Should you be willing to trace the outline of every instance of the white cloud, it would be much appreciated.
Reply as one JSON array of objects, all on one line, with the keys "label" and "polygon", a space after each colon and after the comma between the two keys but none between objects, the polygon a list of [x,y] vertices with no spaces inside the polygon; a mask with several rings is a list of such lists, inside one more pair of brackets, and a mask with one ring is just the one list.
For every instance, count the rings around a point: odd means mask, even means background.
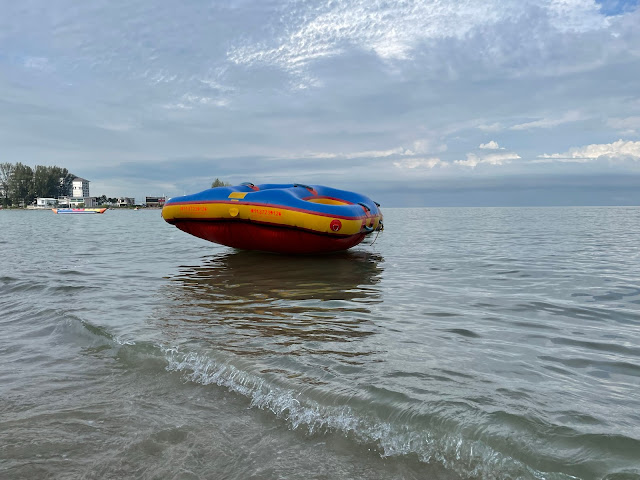
[{"label": "white cloud", "polygon": [[229,105],[230,101],[226,98],[216,98],[186,93],[181,96],[179,101],[175,103],[170,103],[162,105],[163,108],[171,110],[190,110],[197,106],[204,106],[225,107]]},{"label": "white cloud", "polygon": [[181,98],[183,102],[187,102],[189,104],[198,105],[209,105],[221,107],[229,105],[229,100],[225,98],[215,98],[203,96],[196,95],[188,93],[182,96]]},{"label": "white cloud", "polygon": [[202,78],[198,80],[200,81],[199,82],[205,85],[214,90],[224,92],[232,92],[236,89],[233,87],[224,85],[215,80],[206,78]]},{"label": "white cloud", "polygon": [[426,154],[435,152],[439,153],[443,152],[447,150],[447,145],[429,140],[418,140],[413,142],[412,146],[404,150],[404,154],[407,155]]},{"label": "white cloud", "polygon": [[593,144],[581,147],[575,147],[564,153],[544,154],[538,156],[538,158],[550,160],[567,161],[582,163],[590,162],[599,158],[618,159],[631,159],[635,161],[640,160],[640,141],[625,141],[621,140],[607,144]]},{"label": "white cloud", "polygon": [[512,130],[527,130],[537,128],[551,128],[562,124],[585,120],[589,117],[577,111],[570,111],[559,117],[552,117],[544,118],[534,121],[516,125],[509,128]]},{"label": "white cloud", "polygon": [[375,158],[383,158],[393,156],[402,156],[408,154],[406,153],[413,154],[402,147],[398,147],[393,149],[383,150],[373,150],[352,152],[348,153],[340,152],[336,153],[332,152],[305,152],[301,154],[296,154],[288,155],[288,158],[305,158],[309,159],[336,158],[350,159]]},{"label": "white cloud", "polygon": [[640,116],[630,116],[632,117],[620,118],[612,118],[608,119],[607,124],[610,127],[617,130],[621,133],[625,135],[634,135],[640,132]]},{"label": "white cloud", "polygon": [[504,148],[499,146],[497,142],[493,140],[489,142],[484,144],[480,144],[479,147],[481,149],[486,149],[493,150],[504,149]]},{"label": "white cloud", "polygon": [[[381,60],[410,60],[428,44],[431,49],[436,41],[452,39],[463,41],[481,31],[484,39],[498,44],[487,46],[493,54],[505,55],[505,46],[500,44],[502,36],[486,36],[497,25],[515,25],[520,22],[533,23],[530,52],[538,54],[540,47],[546,48],[548,44],[537,37],[539,27],[545,28],[544,37],[549,38],[554,35],[578,35],[609,28],[610,22],[600,11],[594,0],[529,0],[525,2],[503,2],[495,0],[466,0],[462,2],[448,2],[440,0],[409,0],[401,2],[389,2],[383,0],[327,2],[318,4],[298,2],[284,6],[279,30],[287,33],[277,38],[250,39],[232,46],[227,53],[228,59],[235,64],[252,65],[275,65],[288,71],[298,73],[314,60],[338,56],[344,52],[356,50],[375,53]],[[518,50],[526,51],[528,47],[524,46]]]},{"label": "white cloud", "polygon": [[499,131],[503,128],[501,124],[498,122],[490,124],[482,124],[477,126],[477,128],[483,131],[488,132],[494,132]]},{"label": "white cloud", "polygon": [[397,148],[386,150],[372,151],[368,151],[356,152],[342,155],[343,157],[348,159],[365,158],[382,158],[397,155],[404,155],[406,150],[402,147],[397,147]]},{"label": "white cloud", "polygon": [[288,158],[336,158],[351,159],[382,158],[403,156],[410,157],[427,154],[440,153],[446,151],[448,146],[427,140],[418,140],[413,142],[409,148],[401,146],[384,150],[370,150],[350,152],[349,153],[341,152],[305,152],[302,154],[297,154],[289,155]]},{"label": "white cloud", "polygon": [[448,166],[448,163],[443,161],[436,157],[431,158],[416,158],[406,159],[394,162],[393,163],[394,166],[401,169],[408,169],[425,168],[432,169],[436,167],[444,167]]},{"label": "white cloud", "polygon": [[51,72],[55,69],[47,57],[25,57],[23,63],[24,67],[28,69],[36,70],[47,73]]},{"label": "white cloud", "polygon": [[174,103],[164,104],[163,103],[162,108],[170,110],[190,110],[194,107],[193,106],[178,102],[179,103]]},{"label": "white cloud", "polygon": [[327,159],[338,158],[338,154],[326,152],[305,152],[301,154],[294,154],[286,156],[281,155],[281,157],[290,159],[293,158],[316,159]]},{"label": "white cloud", "polygon": [[103,123],[98,125],[98,127],[107,130],[118,132],[123,132],[130,131],[136,128],[135,124],[129,123]]},{"label": "white cloud", "polygon": [[583,32],[605,27],[609,25],[609,20],[600,13],[600,9],[598,3],[592,0],[551,0],[547,5],[551,15],[551,20],[555,27],[564,32]]},{"label": "white cloud", "polygon": [[483,155],[479,156],[473,153],[467,153],[467,160],[458,160],[454,162],[455,164],[467,167],[475,168],[476,166],[481,164],[496,165],[503,165],[509,163],[513,160],[521,158],[517,153],[498,153]]},{"label": "white cloud", "polygon": [[148,79],[151,83],[155,84],[170,83],[174,82],[178,79],[178,75],[167,73],[163,71],[152,72],[148,70],[142,74],[142,77]]}]

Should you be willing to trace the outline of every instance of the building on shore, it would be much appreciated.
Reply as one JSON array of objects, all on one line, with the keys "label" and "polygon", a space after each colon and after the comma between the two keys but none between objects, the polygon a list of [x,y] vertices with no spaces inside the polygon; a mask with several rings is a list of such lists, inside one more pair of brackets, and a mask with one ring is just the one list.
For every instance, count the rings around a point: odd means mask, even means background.
[{"label": "building on shore", "polygon": [[89,208],[96,207],[99,203],[96,197],[72,197],[67,196],[63,197],[58,197],[58,206],[62,207],[73,208],[85,207]]},{"label": "building on shore", "polygon": [[75,198],[84,197],[90,197],[89,188],[89,181],[80,177],[75,177],[72,182],[72,187],[71,196]]},{"label": "building on shore", "polygon": [[126,207],[135,205],[135,198],[131,197],[119,197],[117,201],[118,208],[119,207]]},{"label": "building on shore", "polygon": [[36,201],[36,203],[35,207],[39,209],[47,209],[54,208],[58,205],[58,201],[56,198],[42,197],[38,197]]},{"label": "building on shore", "polygon": [[98,206],[98,198],[90,196],[89,185],[89,181],[80,177],[75,177],[72,182],[70,192],[65,196],[58,197],[57,202],[58,206],[62,207],[75,208],[81,207],[92,208]]},{"label": "building on shore", "polygon": [[163,207],[166,200],[165,196],[159,197],[151,197],[147,196],[146,198],[145,196],[145,203],[147,207]]}]

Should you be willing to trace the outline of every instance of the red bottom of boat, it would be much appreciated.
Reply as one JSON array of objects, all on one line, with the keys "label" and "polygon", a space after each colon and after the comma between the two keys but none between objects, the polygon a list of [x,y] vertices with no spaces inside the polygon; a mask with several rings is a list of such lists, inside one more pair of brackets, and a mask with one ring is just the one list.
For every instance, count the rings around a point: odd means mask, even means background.
[{"label": "red bottom of boat", "polygon": [[346,250],[360,243],[365,237],[364,233],[348,236],[324,235],[296,229],[248,223],[216,221],[212,222],[181,220],[174,223],[177,228],[197,237],[216,243],[244,250],[255,250],[288,254],[305,254],[326,253]]}]

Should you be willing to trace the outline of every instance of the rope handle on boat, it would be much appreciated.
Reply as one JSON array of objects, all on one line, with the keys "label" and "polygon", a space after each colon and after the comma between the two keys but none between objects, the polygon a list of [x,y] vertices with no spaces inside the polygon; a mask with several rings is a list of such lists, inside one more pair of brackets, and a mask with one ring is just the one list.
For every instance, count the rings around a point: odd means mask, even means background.
[{"label": "rope handle on boat", "polygon": [[[367,217],[371,210],[366,204],[362,202],[358,202],[358,204],[364,208],[367,214]],[[370,227],[365,224],[363,227],[362,227],[367,234],[373,232],[374,228],[372,227]]]},{"label": "rope handle on boat", "polygon": [[310,186],[303,184],[295,183],[294,182],[293,187],[299,187],[307,189],[310,192],[314,195],[317,195],[317,193],[315,189],[314,189]]},{"label": "rope handle on boat", "polygon": [[378,238],[380,233],[384,228],[382,222],[383,221],[380,221],[377,229],[377,233],[375,238],[371,244],[370,244],[371,246],[374,245]]}]

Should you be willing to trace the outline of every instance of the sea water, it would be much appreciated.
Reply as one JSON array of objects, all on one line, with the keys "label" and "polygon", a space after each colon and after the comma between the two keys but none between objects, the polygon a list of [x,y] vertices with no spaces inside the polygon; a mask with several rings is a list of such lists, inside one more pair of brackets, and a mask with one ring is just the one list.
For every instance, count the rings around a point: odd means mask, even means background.
[{"label": "sea water", "polygon": [[316,257],[295,257],[239,251],[194,238],[163,222],[158,210],[110,210],[99,216],[57,216],[48,211],[0,211],[0,478],[287,479],[640,479],[640,208],[600,208],[455,208],[383,209],[386,230],[346,253]]}]

